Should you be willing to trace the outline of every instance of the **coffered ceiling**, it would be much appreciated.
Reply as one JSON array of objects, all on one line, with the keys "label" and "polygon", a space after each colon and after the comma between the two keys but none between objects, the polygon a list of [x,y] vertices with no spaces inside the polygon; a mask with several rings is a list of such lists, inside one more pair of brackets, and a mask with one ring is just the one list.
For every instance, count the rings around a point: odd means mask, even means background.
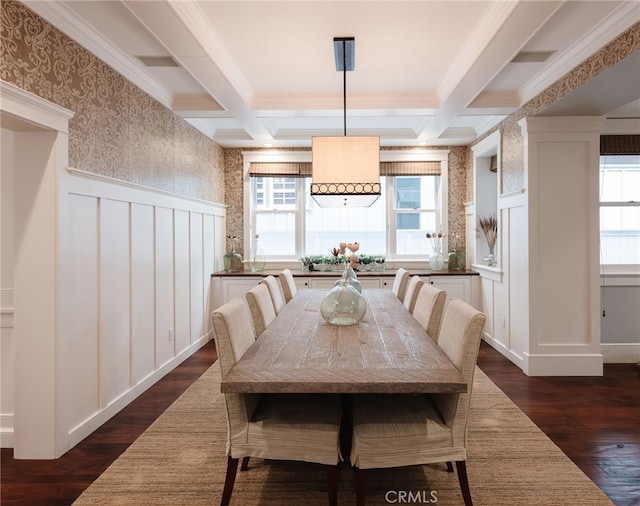
[{"label": "coffered ceiling", "polygon": [[[312,135],[343,135],[343,73],[335,70],[333,37],[355,36],[355,70],[346,74],[347,135],[379,135],[382,146],[467,145],[640,19],[639,1],[559,1],[555,0],[493,1],[417,1],[240,0],[28,1],[24,3],[193,125],[225,147],[285,147],[310,146]],[[608,114],[640,122],[640,64],[636,53],[580,93],[556,104],[549,114]]]}]

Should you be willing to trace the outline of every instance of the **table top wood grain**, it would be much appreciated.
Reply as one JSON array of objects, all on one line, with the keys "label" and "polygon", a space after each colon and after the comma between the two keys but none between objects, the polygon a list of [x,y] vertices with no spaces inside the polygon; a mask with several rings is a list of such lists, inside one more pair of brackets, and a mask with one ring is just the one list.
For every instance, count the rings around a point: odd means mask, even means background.
[{"label": "table top wood grain", "polygon": [[392,292],[387,289],[362,290],[367,302],[367,311],[362,321],[350,326],[337,326],[326,323],[320,313],[320,304],[328,290],[303,289],[298,292],[220,383],[222,393],[445,393],[466,391],[466,384],[461,374]]}]

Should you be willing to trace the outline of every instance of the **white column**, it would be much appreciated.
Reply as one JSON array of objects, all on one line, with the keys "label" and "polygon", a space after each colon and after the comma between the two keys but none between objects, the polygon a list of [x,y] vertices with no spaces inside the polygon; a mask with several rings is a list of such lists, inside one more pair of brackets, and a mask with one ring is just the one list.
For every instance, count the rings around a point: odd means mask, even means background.
[{"label": "white column", "polygon": [[525,172],[528,187],[529,269],[529,339],[523,357],[523,371],[530,375],[602,375],[603,359],[600,348],[599,298],[599,207],[598,203],[599,171],[599,138],[603,122],[602,117],[534,117],[521,120],[520,124],[525,140]]}]

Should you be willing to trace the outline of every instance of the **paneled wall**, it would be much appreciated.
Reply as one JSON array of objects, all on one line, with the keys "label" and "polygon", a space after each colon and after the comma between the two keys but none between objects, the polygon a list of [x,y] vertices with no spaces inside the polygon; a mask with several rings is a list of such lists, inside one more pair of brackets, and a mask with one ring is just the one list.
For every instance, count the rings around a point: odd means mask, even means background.
[{"label": "paneled wall", "polygon": [[67,385],[68,421],[71,446],[95,429],[113,409],[130,398],[210,339],[210,274],[220,268],[224,245],[224,206],[181,197],[73,170],[69,176],[68,209],[68,249],[65,253],[66,275],[61,282],[63,324],[60,337],[69,353],[63,359],[68,373],[62,382]]}]

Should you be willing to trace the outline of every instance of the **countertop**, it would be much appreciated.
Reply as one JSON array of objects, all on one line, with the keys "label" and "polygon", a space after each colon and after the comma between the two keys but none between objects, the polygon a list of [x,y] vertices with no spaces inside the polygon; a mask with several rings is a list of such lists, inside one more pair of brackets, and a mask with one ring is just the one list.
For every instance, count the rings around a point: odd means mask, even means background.
[{"label": "countertop", "polygon": [[[249,270],[243,270],[236,272],[219,271],[212,274],[212,277],[243,277],[258,276],[265,277],[270,275],[277,276],[283,269],[266,269],[259,272],[253,272]],[[453,276],[462,275],[466,276],[473,275],[478,275],[478,272],[469,270],[461,271],[451,271],[447,270],[433,271],[429,269],[407,269],[410,275],[429,276]],[[337,278],[342,275],[342,271],[303,271],[299,269],[290,269],[294,277],[333,277]],[[357,277],[395,277],[398,269],[387,269],[383,271],[356,271]]]}]

